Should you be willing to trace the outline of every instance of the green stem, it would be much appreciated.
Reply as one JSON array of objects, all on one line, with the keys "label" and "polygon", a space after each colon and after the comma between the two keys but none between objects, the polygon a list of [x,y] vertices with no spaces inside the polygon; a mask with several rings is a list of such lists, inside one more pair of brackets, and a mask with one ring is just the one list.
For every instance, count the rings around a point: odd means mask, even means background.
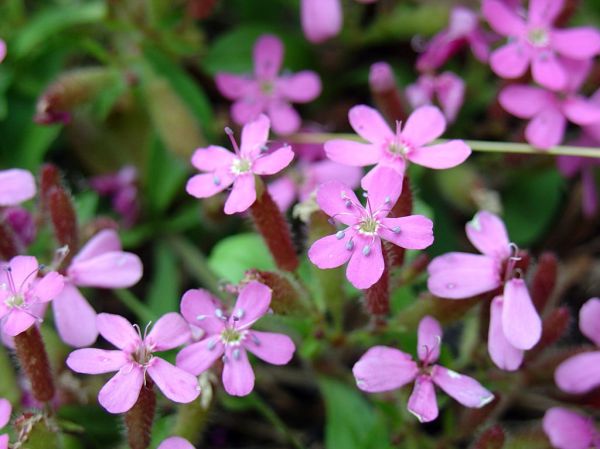
[{"label": "green stem", "polygon": [[132,293],[128,290],[124,289],[118,289],[113,291],[118,299],[130,310],[144,323],[150,322],[154,322],[157,318],[156,314],[151,311],[145,304]]}]

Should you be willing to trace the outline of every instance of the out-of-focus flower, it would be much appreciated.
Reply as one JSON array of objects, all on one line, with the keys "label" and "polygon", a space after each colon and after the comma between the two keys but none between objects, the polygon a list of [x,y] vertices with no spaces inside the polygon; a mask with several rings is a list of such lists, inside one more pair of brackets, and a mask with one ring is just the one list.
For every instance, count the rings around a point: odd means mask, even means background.
[{"label": "out-of-focus flower", "polygon": [[254,48],[254,76],[244,76],[226,73],[218,73],[215,78],[216,84],[221,94],[234,102],[231,108],[231,114],[234,121],[239,124],[243,125],[257,119],[261,113],[266,113],[272,121],[274,132],[284,135],[294,133],[300,128],[301,120],[299,115],[292,107],[290,103],[304,103],[312,101],[321,93],[321,82],[319,77],[314,71],[304,71],[294,74],[285,74],[278,76],[283,60],[283,44],[276,36],[268,35],[263,35],[256,42]]},{"label": "out-of-focus flower", "polygon": [[416,363],[409,354],[396,349],[384,346],[376,346],[368,350],[353,367],[353,372],[358,388],[364,391],[373,393],[394,390],[414,381],[414,387],[408,402],[408,410],[417,417],[420,422],[431,422],[439,416],[434,384],[464,406],[472,408],[481,408],[493,400],[494,395],[473,378],[455,372],[435,363],[439,359],[442,336],[442,330],[438,321],[426,315],[419,324],[417,349],[420,365]]},{"label": "out-of-focus flower", "polygon": [[224,364],[222,378],[224,387],[228,394],[236,396],[246,396],[253,390],[255,377],[247,355],[249,351],[266,362],[277,365],[285,365],[290,361],[295,350],[295,345],[289,337],[283,334],[251,330],[252,325],[268,312],[271,301],[271,289],[265,285],[252,280],[242,288],[230,317],[226,317],[222,303],[205,290],[189,290],[184,294],[181,304],[181,313],[188,322],[204,329],[207,335],[203,340],[185,347],[177,356],[177,366],[196,375],[205,371],[221,357]]},{"label": "out-of-focus flower", "polygon": [[433,243],[433,224],[430,219],[420,215],[414,215],[395,218],[387,217],[400,196],[402,188],[402,176],[392,169],[386,167],[379,170],[376,178],[367,193],[367,207],[361,205],[351,188],[338,181],[332,181],[321,185],[317,192],[317,202],[323,211],[335,220],[348,227],[334,234],[317,240],[308,251],[308,256],[312,263],[322,269],[336,268],[348,262],[346,273],[347,279],[358,289],[368,289],[380,279],[384,270],[384,259],[382,251],[382,239],[400,247],[410,249],[424,249]]},{"label": "out-of-focus flower", "polygon": [[553,447],[560,449],[588,449],[593,446],[600,447],[600,433],[595,429],[593,420],[577,413],[561,407],[554,407],[546,411],[543,421],[543,428]]},{"label": "out-of-focus flower", "polygon": [[115,173],[97,176],[90,179],[90,186],[102,196],[110,196],[112,199],[112,208],[123,217],[125,226],[130,227],[135,223],[139,215],[138,189],[137,185],[138,175],[136,167],[132,166],[125,166]]},{"label": "out-of-focus flower", "polygon": [[194,449],[194,446],[185,439],[184,438],[173,436],[175,437],[170,437],[166,439],[159,445],[157,449]]},{"label": "out-of-focus flower", "polygon": [[446,127],[445,117],[437,107],[423,106],[415,110],[409,117],[403,128],[397,121],[395,134],[377,110],[364,105],[353,106],[349,113],[349,120],[352,127],[367,143],[339,139],[331,140],[325,143],[326,154],[333,161],[352,166],[364,166],[378,164],[362,179],[362,186],[366,189],[372,180],[377,177],[377,168],[388,167],[403,175],[406,167],[407,161],[430,168],[441,169],[453,167],[463,162],[471,153],[471,149],[461,140],[454,140],[444,143],[425,146],[442,135]]},{"label": "out-of-focus flower", "polygon": [[406,96],[413,109],[425,105],[431,105],[436,99],[449,123],[454,122],[461,107],[464,101],[465,87],[464,81],[457,75],[451,72],[445,72],[439,75],[422,74],[414,84],[407,86],[406,91]]},{"label": "out-of-focus flower", "polygon": [[173,349],[186,343],[190,338],[189,326],[178,313],[169,313],[158,319],[149,333],[142,335],[139,327],[131,325],[129,321],[118,315],[102,313],[97,316],[97,327],[101,335],[119,350],[106,350],[91,348],[79,349],[72,352],[65,363],[75,372],[87,374],[101,374],[118,371],[104,386],[99,392],[98,401],[109,413],[124,413],[131,409],[137,400],[147,375],[153,380],[166,397],[175,402],[188,403],[197,398],[200,393],[196,377],[158,357],[154,353]]},{"label": "out-of-focus flower", "polygon": [[6,208],[0,212],[0,215],[11,228],[22,246],[25,247],[32,243],[36,235],[36,225],[32,214],[27,210],[18,206],[14,206]]},{"label": "out-of-focus flower", "polygon": [[196,150],[191,159],[192,164],[198,169],[206,173],[193,176],[187,183],[186,189],[189,194],[197,198],[206,198],[214,195],[224,190],[233,184],[232,190],[225,204],[224,210],[227,215],[246,211],[256,200],[255,175],[274,175],[289,165],[294,156],[291,147],[287,145],[271,152],[267,149],[266,145],[269,133],[270,122],[266,115],[261,114],[258,118],[243,127],[240,148],[233,137],[233,132],[227,127],[226,131],[231,139],[235,154],[222,147],[213,145]]},{"label": "out-of-focus flower", "polygon": [[6,56],[7,52],[7,47],[5,42],[1,39],[0,40],[0,63],[2,63]]},{"label": "out-of-focus flower", "polygon": [[36,193],[36,186],[34,177],[29,171],[20,169],[0,170],[0,207],[5,206],[11,206],[19,204],[34,197]]},{"label": "out-of-focus flower", "polygon": [[66,270],[65,287],[52,303],[55,323],[59,334],[64,342],[72,346],[79,347],[91,345],[96,339],[98,335],[96,313],[77,287],[118,288],[125,288],[130,287],[138,282],[142,276],[143,269],[141,261],[137,255],[127,252],[123,252],[118,234],[113,229],[106,229],[93,236],[73,259]]},{"label": "out-of-focus flower", "polygon": [[[10,402],[6,399],[0,397],[0,429],[6,426],[10,420],[12,409]],[[0,435],[0,449],[8,449],[9,435],[5,433]]]},{"label": "out-of-focus flower", "polygon": [[509,42],[495,50],[490,57],[490,64],[495,73],[504,78],[517,78],[524,75],[530,64],[533,78],[540,85],[553,90],[564,90],[569,81],[569,76],[559,55],[576,60],[589,60],[600,52],[600,32],[592,27],[582,27],[567,29],[556,29],[552,25],[564,7],[564,0],[533,0],[529,2],[529,9],[526,20],[500,0],[483,0],[482,11],[484,16],[494,30],[500,34],[509,38]]}]

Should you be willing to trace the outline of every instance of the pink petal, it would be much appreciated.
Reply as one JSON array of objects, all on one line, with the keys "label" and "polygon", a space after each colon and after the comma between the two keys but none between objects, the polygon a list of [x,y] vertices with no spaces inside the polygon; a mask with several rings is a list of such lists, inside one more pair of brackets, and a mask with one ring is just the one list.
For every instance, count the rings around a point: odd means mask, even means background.
[{"label": "pink petal", "polygon": [[109,380],[102,388],[99,393],[98,399],[101,405],[109,412],[115,414],[124,413],[131,409],[137,400],[144,381],[144,373],[142,369],[139,365],[129,364],[120,369],[118,373]]},{"label": "pink petal", "polygon": [[549,92],[541,88],[526,85],[514,84],[508,86],[501,90],[498,99],[501,106],[508,112],[517,117],[526,119],[531,118],[553,103],[552,96]]},{"label": "pink petal", "polygon": [[525,74],[530,61],[530,56],[529,51],[524,45],[517,41],[506,44],[492,52],[489,62],[492,69],[496,74],[502,77],[511,79],[520,77]]},{"label": "pink petal", "polygon": [[289,209],[296,199],[297,195],[297,189],[294,180],[289,176],[285,175],[268,184],[267,188],[269,193],[280,210],[285,213]]},{"label": "pink petal", "polygon": [[431,379],[428,375],[420,375],[416,378],[413,390],[409,398],[408,405],[408,409],[421,423],[433,421],[438,417],[438,409],[434,386],[434,385]]},{"label": "pink petal", "polygon": [[445,169],[454,167],[464,162],[471,155],[471,149],[463,140],[452,140],[445,143],[433,145],[425,147],[418,147],[411,150],[407,156],[410,161],[416,164],[435,169]]},{"label": "pink petal", "polygon": [[118,233],[112,229],[106,229],[99,232],[92,237],[87,242],[73,259],[72,264],[85,261],[108,252],[117,252],[122,250],[122,248]]},{"label": "pink petal", "polygon": [[502,317],[502,326],[507,340],[514,346],[519,349],[528,350],[535,346],[541,337],[541,320],[533,304],[524,280],[520,279],[512,279],[505,284]]},{"label": "pink petal", "polygon": [[591,298],[581,307],[579,314],[579,325],[581,332],[598,346],[600,346],[600,299],[596,298]]},{"label": "pink petal", "polygon": [[461,107],[464,101],[465,89],[465,84],[462,78],[451,72],[445,72],[437,78],[437,96],[445,116],[449,122],[453,122],[456,118]]},{"label": "pink petal", "polygon": [[176,348],[185,344],[191,339],[191,333],[189,325],[180,314],[171,312],[164,315],[156,321],[148,335],[146,336],[145,341],[155,351],[164,351]]},{"label": "pink petal", "polygon": [[317,191],[317,202],[319,206],[327,215],[344,224],[349,225],[355,224],[361,213],[362,207],[353,191],[343,183],[338,181],[330,181],[320,185]]},{"label": "pink petal", "polygon": [[55,324],[62,340],[69,345],[76,347],[83,347],[91,345],[96,341],[98,334],[96,323],[96,314],[94,310],[76,287],[70,283],[66,283],[61,293],[54,299],[52,303]]},{"label": "pink petal", "polygon": [[347,234],[342,231],[341,233],[324,237],[314,242],[308,252],[308,257],[312,263],[321,269],[328,269],[338,267],[348,262],[353,252],[353,247],[348,248],[349,242],[354,234],[349,232]]},{"label": "pink petal", "polygon": [[187,193],[197,198],[208,198],[228,188],[233,183],[234,179],[233,175],[230,173],[229,169],[225,170],[222,170],[215,173],[201,174],[192,176],[188,181],[186,187]]},{"label": "pink petal", "polygon": [[253,161],[252,170],[255,174],[262,175],[272,175],[277,173],[285,168],[290,164],[294,157],[294,153],[289,145],[286,145]]},{"label": "pink petal", "polygon": [[380,210],[379,217],[385,217],[396,203],[402,191],[403,180],[403,176],[394,169],[387,167],[378,166],[373,169],[377,172],[369,180],[375,180],[371,183],[363,181],[363,187],[367,192],[367,205],[370,210],[374,212]]},{"label": "pink petal", "polygon": [[215,81],[217,88],[223,96],[230,100],[236,100],[247,95],[248,91],[254,87],[255,82],[247,78],[249,77],[225,73],[217,73],[215,76]]},{"label": "pink petal", "polygon": [[192,155],[191,162],[194,167],[201,171],[211,172],[223,168],[229,168],[233,162],[234,158],[234,154],[226,149],[222,147],[214,145],[209,146],[209,147],[197,149]]},{"label": "pink petal", "polygon": [[567,98],[563,103],[562,109],[565,116],[572,122],[579,125],[592,125],[596,123],[600,123],[600,105],[593,102],[582,97],[576,96]]},{"label": "pink petal", "polygon": [[428,75],[422,75],[417,82],[407,86],[405,90],[405,95],[412,108],[415,109],[421,106],[426,105],[432,104],[433,98],[433,83],[429,86],[424,86],[421,80],[424,76],[430,76]]},{"label": "pink petal", "polygon": [[245,125],[257,119],[260,115],[260,114],[266,110],[266,99],[261,97],[256,96],[256,94],[252,94],[252,96],[245,97],[233,103],[231,107],[231,116],[236,123],[240,125]]},{"label": "pink petal", "polygon": [[102,374],[117,371],[130,362],[128,355],[124,352],[119,350],[106,350],[91,348],[85,348],[73,351],[68,357],[66,361],[67,366],[72,370],[78,373],[89,374]]},{"label": "pink petal", "polygon": [[0,399],[0,428],[1,428],[7,425],[10,420],[10,418],[12,411],[12,407],[10,403],[7,399],[1,398]]},{"label": "pink petal", "polygon": [[593,444],[593,439],[596,431],[592,420],[584,416],[561,407],[554,407],[546,411],[543,421],[543,428],[553,447],[560,449],[589,449]]},{"label": "pink petal", "polygon": [[[312,163],[307,170],[307,177],[313,180],[315,186],[329,181],[336,180],[341,182],[353,189],[358,187],[363,176],[363,172],[359,167],[355,167],[344,165],[328,160],[323,160]],[[307,182],[302,188],[301,197],[310,195],[315,187],[309,187],[310,182]]]},{"label": "pink petal", "polygon": [[277,365],[285,365],[291,360],[295,351],[295,346],[291,338],[284,334],[276,333],[254,331],[250,331],[246,338],[242,344],[246,349],[261,359],[269,363]]},{"label": "pink petal", "polygon": [[284,50],[283,45],[280,39],[273,35],[263,35],[258,38],[254,46],[253,52],[254,66],[254,71],[257,78],[262,79],[273,79],[278,73],[281,67],[283,60],[283,54]]},{"label": "pink petal", "polygon": [[7,48],[6,43],[2,40],[0,38],[0,63],[3,61],[6,56],[7,52]]},{"label": "pink petal", "polygon": [[149,365],[146,371],[164,395],[169,399],[178,403],[188,403],[197,398],[200,393],[197,378],[193,375],[167,362],[159,357],[154,357]]},{"label": "pink petal", "polygon": [[3,318],[2,327],[2,332],[6,334],[11,337],[14,337],[25,331],[35,324],[37,321],[35,317],[28,313],[19,309],[13,309],[10,313]]},{"label": "pink petal", "polygon": [[384,142],[395,137],[392,131],[380,113],[375,109],[365,105],[358,105],[351,108],[348,114],[349,121],[352,127],[357,133],[361,137],[369,142],[377,144]]},{"label": "pink petal", "polygon": [[[581,60],[566,58],[560,58],[560,62],[567,73],[568,77],[567,84],[565,87],[565,91],[570,94],[578,92],[590,74],[593,67],[593,59],[579,59]],[[589,100],[595,102],[593,97]]]},{"label": "pink petal", "polygon": [[491,358],[495,365],[501,369],[507,371],[515,371],[521,366],[524,355],[524,351],[514,347],[506,338],[502,325],[502,318],[503,300],[502,296],[496,296],[491,304],[490,313],[490,320],[488,336],[488,351]]},{"label": "pink petal", "polygon": [[301,22],[303,31],[306,38],[313,43],[320,43],[338,34],[342,27],[343,15],[340,0],[301,0],[300,3]]},{"label": "pink petal", "polygon": [[250,281],[241,289],[230,319],[231,324],[237,323],[238,327],[248,328],[256,321],[266,314],[269,308],[271,302],[272,290],[267,286],[256,281]]},{"label": "pink petal", "polygon": [[68,275],[71,281],[76,285],[83,287],[116,288],[125,288],[130,287],[137,283],[142,277],[143,269],[141,261],[137,255],[127,252],[108,252],[96,257],[80,262],[71,264],[68,270]]},{"label": "pink petal", "polygon": [[498,33],[505,36],[515,36],[521,34],[525,28],[525,24],[522,18],[517,15],[516,12],[507,7],[505,4],[498,0],[484,0],[482,6],[482,11],[483,15],[493,29]]},{"label": "pink petal", "polygon": [[256,192],[254,175],[250,173],[246,173],[238,176],[235,179],[232,190],[225,203],[224,212],[230,215],[236,213],[244,212],[256,201]]},{"label": "pink petal", "polygon": [[224,329],[224,321],[216,315],[218,309],[222,311],[223,307],[219,300],[210,294],[207,290],[195,289],[186,291],[181,300],[181,312],[184,317],[189,323],[199,327],[210,334],[218,334]]},{"label": "pink petal", "polygon": [[538,25],[551,25],[563,9],[564,5],[564,0],[530,0],[528,14],[530,23]]},{"label": "pink petal", "polygon": [[413,381],[418,373],[418,367],[410,355],[396,349],[384,346],[376,346],[369,349],[355,364],[352,369],[358,388],[367,392],[381,392],[393,390],[401,387]]},{"label": "pink petal", "polygon": [[236,396],[246,396],[253,390],[255,377],[251,366],[248,360],[246,350],[239,347],[234,348],[228,347],[225,354],[226,358],[223,369],[222,379],[225,390],[229,395]]},{"label": "pink petal", "polygon": [[346,275],[348,279],[355,288],[360,289],[367,289],[377,282],[382,276],[384,269],[384,262],[380,238],[376,237],[374,239],[362,237],[357,234],[354,243],[356,247],[347,266]]},{"label": "pink petal", "polygon": [[194,446],[185,439],[180,437],[174,436],[175,437],[170,437],[166,439],[159,445],[157,449],[194,449]]},{"label": "pink petal", "polygon": [[[0,436],[0,449],[8,449],[9,439],[9,435],[7,434],[3,434],[1,435]],[[0,63],[1,61],[2,57],[1,59],[0,57]],[[0,40],[0,44],[2,43]],[[0,56],[2,56],[1,53]],[[1,52],[1,48],[0,50]]]},{"label": "pink petal", "polygon": [[565,118],[558,109],[549,108],[542,111],[531,120],[527,126],[525,132],[526,140],[532,145],[541,149],[548,149],[561,143],[563,139],[567,122]]},{"label": "pink petal", "polygon": [[224,352],[224,348],[219,335],[215,336],[210,336],[198,342],[185,347],[179,352],[176,359],[176,363],[178,367],[194,375],[198,375],[210,368],[218,358],[222,356]]},{"label": "pink petal", "polygon": [[428,286],[429,291],[438,297],[453,299],[469,298],[498,288],[501,284],[499,262],[489,256],[452,252],[435,258],[428,266],[429,277]]},{"label": "pink petal", "polygon": [[532,76],[535,82],[536,82],[542,86],[552,90],[561,90],[565,88],[568,80],[566,71],[558,60],[554,53],[549,51],[545,51],[542,53],[535,55],[532,61]]},{"label": "pink petal", "polygon": [[51,272],[35,282],[29,294],[33,297],[35,302],[48,302],[58,296],[63,289],[64,285],[64,278],[56,272]]},{"label": "pink petal", "polygon": [[16,256],[10,260],[9,266],[10,272],[10,277],[11,277],[17,292],[25,293],[30,287],[33,282],[36,278],[39,269],[39,265],[36,258],[32,256]]},{"label": "pink petal", "polygon": [[429,218],[419,215],[410,216],[395,218],[385,218],[380,221],[383,226],[377,231],[380,237],[403,248],[410,249],[423,249],[428,247],[432,244],[434,239],[433,232],[433,223]]},{"label": "pink petal", "polygon": [[466,234],[471,243],[482,253],[502,261],[511,255],[510,243],[504,222],[498,216],[487,211],[479,211],[471,221],[466,224]]},{"label": "pink petal", "polygon": [[450,396],[463,405],[472,408],[480,408],[491,402],[494,398],[494,395],[473,378],[457,373],[442,366],[436,365],[433,369],[432,379],[434,383]]},{"label": "pink petal", "polygon": [[301,119],[298,113],[290,104],[285,101],[273,101],[268,108],[268,112],[273,124],[273,129],[277,134],[284,135],[289,135],[299,130],[301,125]]},{"label": "pink petal", "polygon": [[568,359],[559,365],[554,374],[556,384],[562,390],[569,393],[576,394],[586,393],[600,386],[600,351],[589,352],[576,355]]},{"label": "pink petal", "polygon": [[100,334],[105,339],[116,347],[127,352],[134,352],[142,342],[139,335],[129,321],[123,317],[118,315],[105,313],[101,313],[97,315],[96,322],[97,327]]},{"label": "pink petal", "polygon": [[[421,146],[431,142],[441,136],[445,130],[446,126],[446,121],[441,111],[435,106],[426,105],[418,108],[410,115],[402,130],[402,137],[408,140],[415,150]],[[412,151],[408,158],[412,160]]]},{"label": "pink petal", "polygon": [[21,203],[34,197],[36,193],[36,187],[35,180],[32,174],[28,171],[19,169],[0,170],[0,207],[5,206],[12,206]]},{"label": "pink petal", "polygon": [[277,80],[277,90],[287,101],[298,103],[304,103],[309,102],[318,97],[321,91],[321,80],[317,73],[310,71],[302,71],[292,75],[282,77]]},{"label": "pink petal", "polygon": [[381,156],[381,151],[377,146],[358,142],[340,139],[335,139],[326,142],[324,146],[327,157],[333,161],[343,164],[353,166],[363,166],[376,164],[379,160]]},{"label": "pink petal", "polygon": [[418,328],[418,341],[417,348],[419,359],[426,364],[429,364],[438,360],[440,353],[440,349],[442,340],[443,332],[440,324],[437,320],[430,316],[426,316],[421,319]]},{"label": "pink petal", "polygon": [[553,49],[563,55],[575,59],[585,59],[592,58],[600,52],[600,34],[596,28],[590,27],[578,27],[569,29],[556,29],[552,31],[551,40]]},{"label": "pink petal", "polygon": [[268,139],[270,126],[271,124],[269,118],[264,114],[260,114],[256,119],[247,124],[242,128],[240,149],[242,156],[250,156],[259,153],[261,149],[266,143]]}]

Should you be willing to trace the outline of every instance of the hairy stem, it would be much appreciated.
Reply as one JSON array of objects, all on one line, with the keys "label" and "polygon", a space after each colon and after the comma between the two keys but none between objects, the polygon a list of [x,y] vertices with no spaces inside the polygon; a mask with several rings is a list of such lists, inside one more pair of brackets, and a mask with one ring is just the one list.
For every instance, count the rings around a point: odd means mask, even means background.
[{"label": "hairy stem", "polygon": [[32,393],[35,399],[40,402],[48,402],[54,397],[55,389],[49,361],[39,329],[34,325],[14,338],[16,353],[23,371],[31,383],[31,387]]},{"label": "hairy stem", "polygon": [[154,383],[147,377],[145,383],[142,387],[138,399],[134,405],[125,415],[125,423],[127,428],[128,442],[131,449],[148,449],[151,439],[151,433],[156,405],[156,395],[154,391]]}]

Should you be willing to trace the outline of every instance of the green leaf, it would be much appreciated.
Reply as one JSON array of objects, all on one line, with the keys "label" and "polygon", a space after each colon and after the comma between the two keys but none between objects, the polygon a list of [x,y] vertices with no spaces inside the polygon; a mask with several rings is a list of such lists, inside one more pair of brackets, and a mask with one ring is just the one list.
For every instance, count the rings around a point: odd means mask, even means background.
[{"label": "green leaf", "polygon": [[34,171],[37,169],[43,160],[45,155],[49,150],[52,144],[58,136],[62,127],[61,125],[45,126],[41,126],[31,122],[25,131],[25,135],[21,143],[18,159],[16,165]]},{"label": "green leaf", "polygon": [[154,274],[148,290],[147,299],[149,308],[158,316],[179,309],[179,271],[177,265],[177,260],[175,256],[169,248],[170,247],[160,240],[154,249]]},{"label": "green leaf", "polygon": [[87,191],[79,194],[75,196],[74,200],[74,204],[77,218],[79,223],[85,223],[91,220],[95,217],[99,201],[99,196],[96,192],[92,191]]}]

